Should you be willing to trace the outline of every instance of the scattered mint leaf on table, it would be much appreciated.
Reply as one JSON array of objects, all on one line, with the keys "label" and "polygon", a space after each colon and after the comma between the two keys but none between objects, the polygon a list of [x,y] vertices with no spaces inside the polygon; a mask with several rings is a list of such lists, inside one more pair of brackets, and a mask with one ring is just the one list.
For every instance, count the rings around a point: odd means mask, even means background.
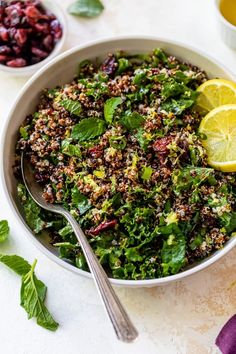
[{"label": "scattered mint leaf on table", "polygon": [[29,272],[22,277],[21,294],[21,306],[25,309],[28,314],[28,319],[35,317],[37,320],[37,324],[49,330],[54,331],[58,328],[58,324],[53,318],[46,307],[44,303],[47,289],[44,283],[37,279],[34,273],[34,271],[37,261],[35,260]]},{"label": "scattered mint leaf on table", "polygon": [[6,220],[1,220],[0,223],[0,243],[5,241],[7,238],[9,234],[9,230],[10,232],[9,228],[8,223]]},{"label": "scattered mint leaf on table", "polygon": [[71,4],[68,9],[69,13],[73,15],[90,18],[93,17],[95,17],[101,14],[101,13],[104,9],[104,7],[100,0],[77,0],[77,1]]},{"label": "scattered mint leaf on table", "polygon": [[0,262],[7,266],[17,274],[22,277],[21,294],[21,305],[27,313],[29,319],[35,317],[37,321],[37,324],[49,330],[54,331],[58,328],[58,324],[53,318],[44,304],[46,296],[47,289],[46,285],[42,282],[36,277],[34,272],[37,261],[36,259],[32,266],[24,259],[22,257],[15,255],[0,255]]},{"label": "scattered mint leaf on table", "polygon": [[4,264],[16,273],[21,276],[25,275],[26,274],[30,271],[31,267],[29,263],[21,257],[16,255],[0,255],[0,262]]}]

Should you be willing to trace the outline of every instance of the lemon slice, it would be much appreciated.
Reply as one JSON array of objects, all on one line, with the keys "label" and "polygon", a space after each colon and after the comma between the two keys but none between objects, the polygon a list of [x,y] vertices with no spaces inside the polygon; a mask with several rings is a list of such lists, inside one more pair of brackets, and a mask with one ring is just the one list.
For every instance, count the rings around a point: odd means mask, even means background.
[{"label": "lemon slice", "polygon": [[207,81],[200,86],[197,90],[200,94],[197,100],[197,106],[199,110],[206,113],[219,106],[229,104],[236,104],[236,83],[228,80],[222,79],[213,79]]},{"label": "lemon slice", "polygon": [[230,104],[221,106],[214,109],[205,116],[201,122],[199,129],[199,132],[207,138],[202,141],[204,147],[207,151],[208,157],[208,162],[211,166],[224,172],[236,172],[236,104]]}]

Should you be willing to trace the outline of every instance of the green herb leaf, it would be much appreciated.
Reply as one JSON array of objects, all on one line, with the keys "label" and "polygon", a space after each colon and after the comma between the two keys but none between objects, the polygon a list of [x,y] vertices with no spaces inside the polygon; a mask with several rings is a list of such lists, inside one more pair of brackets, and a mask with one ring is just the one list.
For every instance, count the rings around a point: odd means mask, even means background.
[{"label": "green herb leaf", "polygon": [[111,147],[116,148],[114,149],[122,150],[126,147],[127,143],[127,141],[125,137],[126,136],[113,136],[109,138],[109,140]]},{"label": "green herb leaf", "polygon": [[24,127],[20,127],[20,133],[21,137],[25,140],[28,140],[29,136],[29,135],[27,131],[27,130],[29,127],[30,126],[26,126]]},{"label": "green herb leaf", "polygon": [[104,9],[104,7],[100,0],[79,0],[69,6],[68,10],[70,14],[78,16],[87,17],[95,17],[101,14],[101,13]]},{"label": "green herb leaf", "polygon": [[106,125],[105,121],[98,118],[86,118],[82,120],[78,124],[73,127],[71,135],[71,138],[76,140],[81,141],[91,140],[103,134],[105,130]]},{"label": "green herb leaf", "polygon": [[52,226],[53,224],[52,222],[48,222],[43,220],[41,216],[41,209],[33,200],[28,194],[24,185],[20,184],[18,184],[17,189],[18,195],[23,205],[25,214],[26,221],[27,223],[33,231],[37,234],[41,232],[43,230]]},{"label": "green herb leaf", "polygon": [[186,88],[186,86],[181,83],[177,82],[173,79],[171,79],[164,83],[162,88],[161,93],[162,98],[166,100],[167,99],[171,97],[175,97],[185,92]]},{"label": "green herb leaf", "polygon": [[106,101],[104,107],[104,115],[105,119],[108,123],[112,123],[113,119],[113,116],[117,107],[122,103],[122,99],[119,97],[113,97],[115,98],[111,98]]},{"label": "green herb leaf", "polygon": [[214,175],[214,170],[210,168],[193,167],[189,166],[191,167],[187,167],[180,169],[182,170],[174,170],[172,174],[172,180],[174,188],[173,189],[176,195],[179,195],[182,191],[186,191],[191,189],[192,188],[196,189],[196,188],[200,186],[200,184],[207,180],[213,173]]},{"label": "green herb leaf", "polygon": [[79,146],[78,145],[74,145],[70,143],[71,142],[67,140],[63,140],[61,145],[62,153],[66,155],[71,156],[81,157],[81,151]]},{"label": "green herb leaf", "polygon": [[141,178],[145,181],[151,180],[150,179],[152,175],[153,171],[153,169],[149,166],[145,167],[147,166],[145,166],[142,171],[142,173]]},{"label": "green herb leaf", "polygon": [[5,241],[7,238],[9,234],[9,230],[10,232],[9,228],[8,223],[6,220],[1,220],[0,223],[0,243]]},{"label": "green herb leaf", "polygon": [[65,99],[61,101],[60,100],[59,104],[72,114],[79,116],[81,112],[81,106],[80,102],[69,99]]},{"label": "green herb leaf", "polygon": [[11,269],[16,273],[21,276],[25,275],[26,274],[30,271],[31,267],[29,263],[26,260],[19,256],[15,255],[0,255],[0,262],[4,264]]},{"label": "green herb leaf", "polygon": [[161,105],[161,110],[163,110],[167,112],[168,113],[172,112],[173,113],[176,115],[179,115],[183,113],[183,111],[187,109],[188,108],[192,107],[195,102],[194,100],[188,99],[180,99],[178,100],[172,99],[165,102]]},{"label": "green herb leaf", "polygon": [[184,237],[182,236],[177,236],[172,234],[168,237],[168,241],[164,241],[163,247],[161,251],[161,257],[162,261],[163,273],[165,276],[170,274],[174,274],[178,272],[182,268],[185,263],[186,242]]},{"label": "green herb leaf", "polygon": [[153,53],[154,53],[154,56],[159,59],[163,64],[164,62],[164,64],[168,62],[168,58],[166,54],[159,48],[156,48]]},{"label": "green herb leaf", "polygon": [[120,123],[128,130],[133,130],[139,128],[144,123],[145,119],[143,116],[136,112],[131,112],[126,115],[125,115],[121,118]]},{"label": "green herb leaf", "polygon": [[79,189],[76,187],[75,186],[72,190],[72,201],[75,206],[79,209],[80,215],[82,215],[88,211],[91,207],[91,205],[88,198],[84,195],[80,193]]},{"label": "green herb leaf", "polygon": [[119,60],[118,58],[118,68],[116,74],[118,75],[125,71],[129,68],[130,64],[128,59],[124,58],[120,58]]},{"label": "green herb leaf", "polygon": [[53,318],[46,307],[44,303],[47,289],[44,283],[37,279],[34,273],[34,271],[36,264],[36,260],[32,266],[29,272],[22,276],[21,297],[21,306],[25,309],[28,314],[28,319],[36,317],[37,321],[37,324],[49,330],[54,331],[58,328],[58,325]]}]

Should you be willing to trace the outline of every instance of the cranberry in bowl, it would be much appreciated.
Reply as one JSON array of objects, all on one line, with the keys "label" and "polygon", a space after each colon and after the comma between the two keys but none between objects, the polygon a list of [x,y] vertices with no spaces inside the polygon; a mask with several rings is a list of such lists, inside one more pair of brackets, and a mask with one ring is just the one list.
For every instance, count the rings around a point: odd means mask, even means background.
[{"label": "cranberry in bowl", "polygon": [[65,42],[66,34],[66,23],[64,14],[61,8],[52,1],[40,0],[15,0],[5,1],[0,0],[0,70],[16,76],[28,76],[34,73],[45,64],[62,51]]}]

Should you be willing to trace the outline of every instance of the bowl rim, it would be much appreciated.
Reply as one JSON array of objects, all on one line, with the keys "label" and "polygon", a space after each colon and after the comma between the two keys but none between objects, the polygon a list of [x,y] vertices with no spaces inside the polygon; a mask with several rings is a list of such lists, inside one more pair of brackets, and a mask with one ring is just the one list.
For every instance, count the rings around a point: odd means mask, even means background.
[{"label": "bowl rim", "polygon": [[46,0],[41,0],[45,8],[53,12],[60,23],[63,29],[62,36],[56,44],[54,48],[46,58],[37,63],[32,65],[28,65],[24,67],[17,67],[19,68],[9,67],[0,63],[0,69],[3,73],[16,76],[28,76],[34,74],[37,70],[41,69],[45,65],[46,65],[61,52],[65,44],[67,37],[68,31],[68,27],[66,18],[65,13],[60,4]]},{"label": "bowl rim", "polygon": [[[175,45],[181,48],[195,52],[204,58],[216,64],[222,69],[231,77],[236,79],[235,75],[220,62],[196,47],[177,41],[161,37],[145,35],[128,35],[120,36],[104,37],[97,40],[90,41],[72,48],[61,54],[45,65],[27,81],[18,94],[11,108],[7,118],[4,124],[0,139],[0,179],[6,199],[20,227],[24,228],[27,238],[45,255],[51,260],[68,270],[91,279],[93,277],[89,272],[82,270],[59,258],[39,242],[33,235],[31,230],[25,223],[22,217],[18,213],[7,187],[4,163],[4,148],[7,138],[7,131],[11,118],[16,106],[19,102],[24,94],[30,87],[46,70],[67,57],[83,49],[89,48],[91,46],[117,41],[126,40],[138,40],[142,41],[149,40],[154,40],[165,43],[169,45]],[[183,279],[188,276],[192,275],[208,267],[224,256],[227,253],[236,245],[236,237],[222,249],[208,258],[204,262],[182,272],[165,277],[152,279],[138,280],[127,280],[110,278],[111,283],[118,286],[129,287],[149,287],[168,284]]]}]

